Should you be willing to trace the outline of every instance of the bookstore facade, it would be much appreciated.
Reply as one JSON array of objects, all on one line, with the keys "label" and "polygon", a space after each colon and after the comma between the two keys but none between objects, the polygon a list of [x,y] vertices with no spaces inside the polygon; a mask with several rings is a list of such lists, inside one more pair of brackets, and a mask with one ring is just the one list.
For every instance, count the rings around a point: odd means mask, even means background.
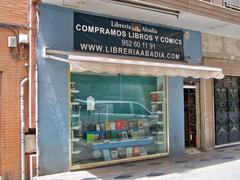
[{"label": "bookstore facade", "polygon": [[[90,13],[75,11],[71,9],[62,8],[45,5],[39,7],[40,15],[38,41],[38,62],[39,108],[39,143],[39,163],[40,175],[79,169],[159,157],[166,155],[176,155],[183,154],[185,149],[184,140],[184,122],[183,77],[206,78],[215,78],[219,79],[223,77],[221,69],[195,65],[200,63],[201,55],[200,33],[189,31],[190,37],[184,38],[185,31],[130,19],[112,17]],[[194,59],[188,64],[184,62],[186,56],[190,56]],[[197,49],[188,50],[194,44]]]}]

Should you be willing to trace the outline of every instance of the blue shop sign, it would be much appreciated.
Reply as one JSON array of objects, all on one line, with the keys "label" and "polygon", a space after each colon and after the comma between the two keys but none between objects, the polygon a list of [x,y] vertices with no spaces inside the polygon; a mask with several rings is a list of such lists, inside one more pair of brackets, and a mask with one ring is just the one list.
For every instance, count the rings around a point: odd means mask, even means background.
[{"label": "blue shop sign", "polygon": [[184,60],[183,39],[183,32],[180,30],[172,29],[164,27],[149,25],[142,23],[117,19],[108,17],[104,17],[80,13],[74,13],[74,50],[81,51],[89,52],[110,54],[151,58],[182,61]]}]

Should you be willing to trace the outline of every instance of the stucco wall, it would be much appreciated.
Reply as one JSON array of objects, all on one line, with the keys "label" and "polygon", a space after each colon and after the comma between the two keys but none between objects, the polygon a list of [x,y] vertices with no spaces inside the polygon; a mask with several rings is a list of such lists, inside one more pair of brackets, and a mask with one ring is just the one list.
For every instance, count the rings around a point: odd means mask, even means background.
[{"label": "stucco wall", "polygon": [[207,57],[208,58],[227,60],[236,61],[240,61],[240,39],[236,39],[227,37],[225,37],[211,34],[203,33],[202,34],[202,44],[203,56]]},{"label": "stucco wall", "polygon": [[67,63],[44,59],[42,57],[42,50],[44,46],[54,49],[65,50],[72,50],[72,33],[71,29],[73,21],[71,12],[52,8],[40,7],[40,22],[38,38],[38,68],[39,74],[38,78],[39,84],[38,105],[39,103],[39,147],[40,157],[39,161],[40,167],[40,175],[55,173],[69,170],[69,146],[68,142],[69,138],[68,123],[68,79],[69,67]]},{"label": "stucco wall", "polygon": [[169,122],[169,149],[170,155],[175,156],[183,154],[185,152],[184,129],[184,105],[183,84],[183,78],[179,77],[176,77],[172,78],[168,78],[168,98],[169,106],[168,104]]},{"label": "stucco wall", "polygon": [[[39,77],[39,143],[40,157],[39,161],[40,165],[40,175],[49,174],[69,170],[69,152],[68,107],[68,65],[65,63],[44,59],[42,56],[42,48],[46,46],[52,49],[61,50],[73,50],[73,11],[69,9],[58,8],[51,6],[47,6],[43,4],[39,7],[40,15],[40,24],[38,38],[38,55]],[[179,77],[171,77],[168,85],[169,93],[169,108],[170,146],[170,154],[175,155],[184,154],[184,122],[183,89],[183,79]],[[188,31],[188,35],[184,42],[185,56],[191,57],[190,62],[193,63],[199,63],[201,58],[201,53],[200,49],[201,45],[201,41],[200,34],[197,32]]]}]

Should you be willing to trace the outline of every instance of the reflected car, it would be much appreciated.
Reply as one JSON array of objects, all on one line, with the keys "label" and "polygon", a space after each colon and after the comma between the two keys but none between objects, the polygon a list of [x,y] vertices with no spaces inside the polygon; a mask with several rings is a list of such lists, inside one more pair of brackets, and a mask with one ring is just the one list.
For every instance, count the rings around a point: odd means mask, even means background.
[{"label": "reflected car", "polygon": [[93,121],[104,121],[108,120],[111,121],[118,119],[129,119],[127,120],[135,119],[139,119],[156,120],[157,116],[157,115],[153,113],[140,103],[132,101],[116,101],[96,100],[95,103],[95,107],[94,111],[88,111],[87,108],[87,101],[86,101],[79,99],[75,99],[76,102],[79,102],[80,106],[80,115],[83,116],[89,116],[89,118]]}]

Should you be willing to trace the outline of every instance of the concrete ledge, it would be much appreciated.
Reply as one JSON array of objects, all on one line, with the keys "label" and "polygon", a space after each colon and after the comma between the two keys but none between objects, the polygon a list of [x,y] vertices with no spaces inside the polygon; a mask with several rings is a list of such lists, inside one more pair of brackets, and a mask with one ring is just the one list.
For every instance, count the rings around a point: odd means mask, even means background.
[{"label": "concrete ledge", "polygon": [[146,0],[145,2],[153,3],[154,4],[167,7],[169,8],[173,8],[178,10],[187,12],[207,17],[224,21],[231,23],[238,24],[240,24],[240,12],[223,6],[206,2],[197,0]]}]

